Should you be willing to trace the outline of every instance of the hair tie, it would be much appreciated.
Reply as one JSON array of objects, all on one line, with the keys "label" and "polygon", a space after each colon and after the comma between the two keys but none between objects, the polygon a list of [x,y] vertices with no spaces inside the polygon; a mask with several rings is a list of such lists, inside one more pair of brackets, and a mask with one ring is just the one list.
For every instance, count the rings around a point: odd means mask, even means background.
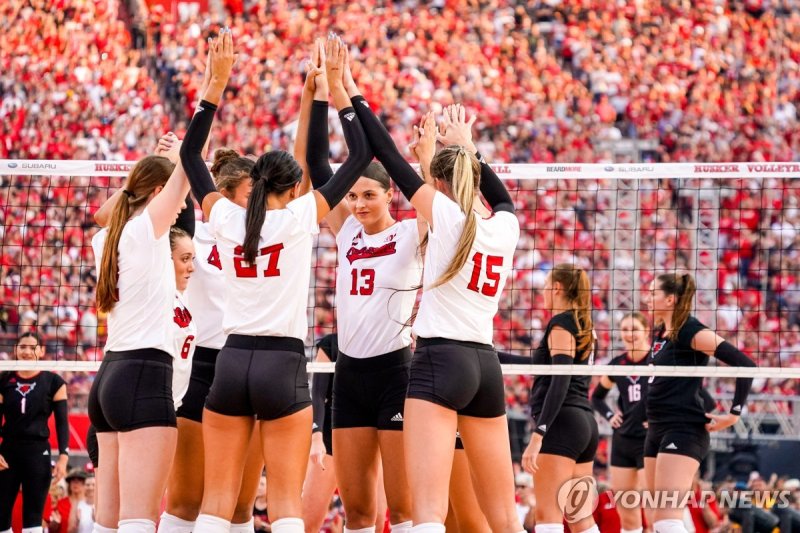
[{"label": "hair tie", "polygon": [[122,191],[124,195],[125,195],[129,198],[131,198],[134,196],[133,192],[130,191],[126,189],[123,189]]}]

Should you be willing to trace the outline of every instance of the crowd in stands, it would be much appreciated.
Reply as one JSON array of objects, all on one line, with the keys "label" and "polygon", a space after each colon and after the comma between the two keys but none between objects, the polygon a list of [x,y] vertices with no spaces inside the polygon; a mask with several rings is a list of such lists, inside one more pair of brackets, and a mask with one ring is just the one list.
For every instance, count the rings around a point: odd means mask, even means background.
[{"label": "crowd in stands", "polygon": [[[91,159],[136,159],[155,146],[157,136],[171,129],[182,135],[197,96],[203,65],[195,55],[198,42],[228,24],[241,51],[212,135],[212,147],[229,146],[248,153],[291,148],[306,58],[312,37],[334,29],[349,43],[359,85],[401,147],[409,142],[413,122],[430,107],[462,102],[479,117],[474,130],[479,150],[491,163],[626,162],[639,156],[615,151],[615,141],[632,138],[653,142],[640,156],[651,161],[790,161],[800,157],[800,135],[796,108],[800,84],[800,11],[790,2],[654,2],[443,0],[429,2],[266,0],[231,3],[233,15],[176,19],[159,10],[133,21],[123,0],[7,0],[0,7],[0,158]],[[94,262],[88,245],[95,228],[91,215],[121,179],[3,176],[0,191],[0,325],[7,333],[37,325],[48,335],[50,358],[98,359],[105,325],[93,308]],[[698,207],[719,205],[719,260],[717,328],[763,366],[800,366],[800,180],[704,180],[699,187],[719,194]],[[531,182],[510,180],[523,230],[505,300],[496,322],[497,347],[526,355],[538,341],[545,321],[540,291],[549,266],[573,258],[593,273],[595,321],[600,336],[599,363],[612,356],[614,317],[610,295],[613,258],[614,182]],[[694,207],[679,195],[677,181],[663,180],[639,195],[639,261],[643,288],[659,267],[693,267]],[[320,237],[315,270],[314,337],[330,331],[335,323],[333,237],[325,230]],[[508,400],[515,410],[527,405],[528,377],[507,380]],[[81,409],[91,380],[85,373],[68,375],[74,408]],[[758,382],[758,391],[800,395],[796,379]],[[334,115],[330,123],[332,159],[342,161],[345,144]],[[134,47],[130,24],[145,36],[143,48]],[[732,382],[717,380],[716,392],[732,391]]]}]

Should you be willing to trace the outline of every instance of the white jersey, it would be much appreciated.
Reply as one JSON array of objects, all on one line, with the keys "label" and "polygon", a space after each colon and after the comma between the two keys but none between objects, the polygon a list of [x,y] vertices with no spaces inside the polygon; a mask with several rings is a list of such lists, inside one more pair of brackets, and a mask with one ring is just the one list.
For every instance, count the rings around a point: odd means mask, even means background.
[{"label": "white jersey", "polygon": [[[130,219],[123,228],[118,247],[118,300],[108,316],[108,334],[105,351],[123,351],[147,348],[154,348],[172,354],[172,334],[170,324],[172,320],[174,294],[176,290],[174,267],[171,257],[168,231],[157,240],[147,207],[143,213]],[[104,228],[93,237],[92,244],[98,273],[108,230]]]},{"label": "white jersey", "polygon": [[197,328],[196,345],[218,350],[223,347],[226,337],[222,327],[224,302],[226,289],[222,266],[215,239],[210,235],[209,223],[198,223],[195,230],[194,241],[196,252],[194,262],[195,271],[184,295],[188,304],[194,312],[194,318]]},{"label": "white jersey", "polygon": [[493,319],[498,310],[499,299],[513,264],[513,254],[520,235],[519,222],[514,214],[502,211],[484,219],[478,215],[476,236],[466,262],[457,275],[446,283],[435,288],[430,288],[447,269],[456,251],[456,247],[466,218],[456,203],[438,191],[433,200],[433,229],[428,231],[429,241],[426,248],[423,293],[417,316],[413,328],[413,333],[422,338],[440,337],[455,340],[488,344],[492,344],[493,332]]},{"label": "white jersey", "polygon": [[173,335],[173,344],[172,353],[174,358],[173,363],[173,371],[172,390],[176,410],[180,407],[183,399],[188,389],[190,381],[193,357],[196,345],[197,326],[180,293],[176,291],[174,299],[174,311],[171,323],[171,327]]},{"label": "white jersey", "polygon": [[285,209],[267,210],[258,245],[259,252],[253,265],[243,259],[241,246],[245,236],[245,209],[225,199],[218,200],[212,207],[209,224],[212,235],[216,240],[226,284],[223,329],[226,334],[291,337],[304,340],[308,332],[307,306],[311,267],[312,236],[318,232],[316,201],[313,193],[308,193],[289,203]]},{"label": "white jersey", "polygon": [[391,352],[409,346],[411,342],[411,329],[404,326],[411,316],[417,292],[414,288],[419,286],[423,267],[419,249],[419,233],[416,219],[396,223],[378,234],[368,235],[361,224],[351,215],[345,221],[337,235],[338,261],[336,296],[338,343],[340,352],[355,358],[366,358]]}]

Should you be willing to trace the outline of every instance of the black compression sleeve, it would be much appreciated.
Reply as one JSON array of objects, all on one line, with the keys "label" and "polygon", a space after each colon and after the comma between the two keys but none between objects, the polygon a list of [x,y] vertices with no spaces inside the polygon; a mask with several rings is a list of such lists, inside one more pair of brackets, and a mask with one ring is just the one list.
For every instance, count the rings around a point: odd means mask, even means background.
[{"label": "black compression sleeve", "polygon": [[185,231],[193,238],[195,231],[195,211],[193,202],[190,195],[186,199],[186,204],[179,214],[177,220],[173,226],[181,229]]},{"label": "black compression sleeve", "polygon": [[370,108],[366,100],[361,96],[356,96],[351,100],[366,133],[375,156],[383,165],[404,196],[410,200],[419,188],[423,186],[424,182],[400,153],[390,135],[383,125]]},{"label": "black compression sleeve", "polygon": [[330,155],[328,125],[328,102],[313,100],[310,117],[306,156],[306,161],[312,184],[315,189],[322,187],[331,177],[333,173],[329,160]]},{"label": "black compression sleeve", "polygon": [[202,157],[201,153],[210,132],[217,106],[202,99],[190,123],[180,151],[181,162],[191,186],[191,190],[201,207],[205,197],[209,194],[216,191],[211,175]]},{"label": "black compression sleeve", "polygon": [[[756,363],[750,359],[750,358],[727,341],[723,341],[716,349],[714,355],[716,358],[730,366],[739,367],[757,367]],[[741,415],[743,407],[745,404],[754,378],[741,377],[736,379],[736,383],[733,401],[730,414]]]},{"label": "black compression sleeve", "polygon": [[55,418],[55,422],[59,452],[61,454],[68,454],[69,450],[69,426],[67,400],[61,400],[53,402],[53,410]]},{"label": "black compression sleeve", "polygon": [[359,119],[352,107],[348,107],[339,112],[349,153],[347,160],[342,164],[333,176],[324,186],[320,187],[318,191],[326,200],[331,209],[339,204],[367,166],[371,162],[373,155]]},{"label": "black compression sleeve", "polygon": [[491,167],[479,153],[475,153],[481,164],[480,191],[494,212],[505,211],[515,214],[515,207],[512,199],[507,189],[500,179]]},{"label": "black compression sleeve", "polygon": [[510,353],[498,351],[498,357],[501,364],[531,364],[533,360],[529,357],[511,354]]},{"label": "black compression sleeve", "polygon": [[324,430],[325,408],[325,404],[327,392],[331,381],[332,374],[324,372],[315,372],[312,377],[312,386],[311,393],[313,416],[313,427],[312,432],[320,432]]},{"label": "black compression sleeve", "polygon": [[[571,379],[571,375],[553,375],[551,379],[545,398],[543,407],[540,415],[537,419],[535,432],[543,436],[545,435],[548,429],[552,424],[559,413],[566,397]],[[556,354],[552,356],[552,365],[570,365],[574,363],[574,358],[564,354]]]},{"label": "black compression sleeve", "polygon": [[614,415],[613,409],[609,406],[605,400],[610,389],[606,388],[602,383],[598,383],[593,392],[591,398],[591,402],[594,409],[607,420],[610,420]]}]

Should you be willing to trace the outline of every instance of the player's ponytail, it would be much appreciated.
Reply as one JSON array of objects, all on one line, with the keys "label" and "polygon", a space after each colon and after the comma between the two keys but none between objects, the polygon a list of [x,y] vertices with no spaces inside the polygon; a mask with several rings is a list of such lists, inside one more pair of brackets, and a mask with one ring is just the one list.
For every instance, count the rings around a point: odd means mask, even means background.
[{"label": "player's ponytail", "polygon": [[566,298],[571,304],[574,318],[578,328],[576,351],[585,351],[584,356],[581,360],[589,356],[594,340],[591,299],[592,293],[589,278],[585,270],[570,264],[559,264],[553,268],[550,281],[560,283],[564,289]]},{"label": "player's ponytail", "polygon": [[118,299],[118,267],[119,243],[122,232],[132,213],[145,206],[149,201],[155,189],[165,185],[175,166],[167,158],[159,156],[147,156],[136,163],[125,182],[123,195],[119,199],[113,209],[109,224],[101,258],[96,291],[97,309],[103,312],[110,312]]},{"label": "player's ponytail", "polygon": [[294,187],[302,179],[302,170],[289,152],[281,151],[271,151],[259,157],[250,173],[253,183],[246,211],[245,234],[243,245],[243,256],[245,261],[252,264],[258,255],[259,240],[266,216],[267,200],[270,193],[280,194]]},{"label": "player's ponytail", "polygon": [[659,287],[666,295],[672,295],[676,296],[676,302],[672,312],[671,329],[670,333],[668,337],[673,342],[677,340],[679,332],[690,316],[692,304],[696,290],[695,282],[691,274],[686,273],[681,275],[672,273],[668,274],[658,275]]},{"label": "player's ponytail", "polygon": [[477,218],[473,210],[476,192],[479,188],[480,172],[480,164],[476,157],[468,152],[461,146],[454,145],[446,148],[435,155],[431,163],[431,173],[434,178],[448,183],[454,200],[459,206],[466,217],[464,225],[458,242],[456,246],[456,252],[447,269],[429,289],[437,287],[449,281],[455,277],[467,261],[476,235],[477,227]]}]

